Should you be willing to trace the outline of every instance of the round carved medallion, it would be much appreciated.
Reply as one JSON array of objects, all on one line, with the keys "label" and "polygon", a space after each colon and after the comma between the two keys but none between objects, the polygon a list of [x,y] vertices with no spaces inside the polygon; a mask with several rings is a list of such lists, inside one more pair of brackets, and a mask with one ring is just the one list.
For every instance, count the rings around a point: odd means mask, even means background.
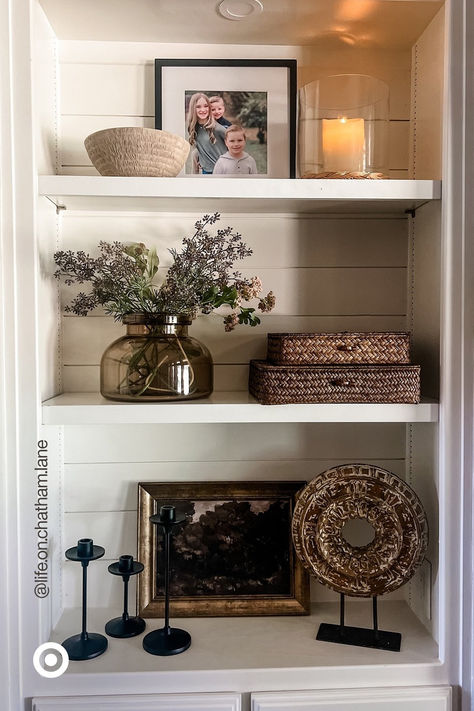
[{"label": "round carved medallion", "polygon": [[[409,580],[424,557],[428,541],[428,526],[425,512],[415,492],[400,478],[387,470],[364,464],[352,464],[335,467],[320,474],[303,489],[296,503],[292,523],[292,534],[296,553],[304,565],[319,581],[337,592],[352,596],[367,597],[391,592]],[[343,529],[347,521],[361,518],[373,527],[375,536],[371,542],[362,546],[351,545],[344,537]]]}]

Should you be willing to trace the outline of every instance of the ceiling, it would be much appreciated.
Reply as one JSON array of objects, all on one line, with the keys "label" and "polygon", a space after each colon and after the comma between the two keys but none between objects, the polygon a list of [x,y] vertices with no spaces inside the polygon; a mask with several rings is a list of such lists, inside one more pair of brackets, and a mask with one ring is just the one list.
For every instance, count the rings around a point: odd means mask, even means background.
[{"label": "ceiling", "polygon": [[264,11],[238,22],[223,18],[216,10],[220,0],[39,0],[58,38],[62,40],[85,40],[217,44],[256,44],[309,45],[322,41],[369,48],[382,47],[394,49],[411,47],[444,2],[437,0],[263,0]]}]

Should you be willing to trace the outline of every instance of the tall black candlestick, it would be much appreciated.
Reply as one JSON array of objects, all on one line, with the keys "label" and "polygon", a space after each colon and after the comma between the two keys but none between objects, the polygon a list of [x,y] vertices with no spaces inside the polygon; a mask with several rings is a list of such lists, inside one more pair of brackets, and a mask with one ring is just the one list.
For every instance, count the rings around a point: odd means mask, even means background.
[{"label": "tall black candlestick", "polygon": [[186,518],[176,519],[175,509],[172,505],[161,506],[159,515],[150,516],[150,522],[161,527],[164,533],[164,550],[165,568],[164,572],[165,590],[164,608],[165,612],[164,627],[149,633],[143,638],[143,646],[146,651],[154,655],[167,656],[178,654],[187,650],[191,643],[191,637],[189,633],[182,629],[170,627],[169,620],[170,585],[170,541],[172,528],[184,522]]},{"label": "tall black candlestick", "polygon": [[103,547],[94,545],[92,539],[83,538],[79,540],[77,546],[67,550],[65,554],[69,560],[82,563],[82,632],[68,638],[62,643],[67,652],[71,660],[86,660],[94,658],[100,655],[107,649],[108,643],[104,635],[97,633],[87,633],[87,568],[90,561],[95,560],[103,556],[105,552]]}]

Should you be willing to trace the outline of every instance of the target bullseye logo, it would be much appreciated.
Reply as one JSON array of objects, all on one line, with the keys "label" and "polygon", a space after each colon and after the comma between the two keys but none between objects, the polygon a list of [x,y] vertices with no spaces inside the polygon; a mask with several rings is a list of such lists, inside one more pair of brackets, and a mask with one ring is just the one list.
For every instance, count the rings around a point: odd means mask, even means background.
[{"label": "target bullseye logo", "polygon": [[39,646],[35,651],[33,657],[33,665],[38,674],[47,678],[55,678],[60,676],[67,670],[69,663],[69,657],[65,648],[60,644],[52,642],[48,642]]}]

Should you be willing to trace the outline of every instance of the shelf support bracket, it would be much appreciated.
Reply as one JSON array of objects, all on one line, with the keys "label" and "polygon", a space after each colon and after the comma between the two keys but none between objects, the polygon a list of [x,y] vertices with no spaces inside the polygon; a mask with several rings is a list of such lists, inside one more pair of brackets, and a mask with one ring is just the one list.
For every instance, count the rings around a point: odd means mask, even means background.
[{"label": "shelf support bracket", "polygon": [[60,212],[67,209],[67,207],[65,205],[59,204],[47,195],[45,195],[46,199],[47,199],[55,206],[57,215],[61,213]]},{"label": "shelf support bracket", "polygon": [[425,205],[429,202],[431,201],[427,200],[426,200],[415,206],[416,207],[406,209],[404,212],[409,215],[414,219],[416,215],[416,211]]}]

